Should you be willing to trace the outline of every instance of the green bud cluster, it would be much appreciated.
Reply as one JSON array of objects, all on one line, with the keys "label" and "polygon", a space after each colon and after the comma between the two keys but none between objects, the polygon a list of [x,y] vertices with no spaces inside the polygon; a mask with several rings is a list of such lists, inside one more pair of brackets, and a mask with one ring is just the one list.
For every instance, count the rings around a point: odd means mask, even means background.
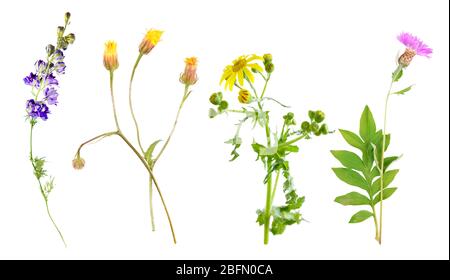
[{"label": "green bud cluster", "polygon": [[306,121],[302,122],[301,126],[301,130],[306,133],[309,134],[313,133],[315,136],[325,135],[329,133],[328,125],[322,122],[325,120],[325,113],[319,110],[318,111],[314,111],[310,110],[308,114],[310,121]]},{"label": "green bud cluster", "polygon": [[272,61],[272,55],[270,54],[264,54],[263,57],[264,62],[265,70],[268,74],[271,74],[274,70],[274,65]]},{"label": "green bud cluster", "polygon": [[216,92],[211,95],[209,99],[210,103],[216,106],[217,106],[217,111],[213,109],[210,109],[210,118],[212,118],[216,116],[217,114],[222,112],[228,109],[228,105],[229,106],[227,101],[223,99],[223,95],[222,92]]}]

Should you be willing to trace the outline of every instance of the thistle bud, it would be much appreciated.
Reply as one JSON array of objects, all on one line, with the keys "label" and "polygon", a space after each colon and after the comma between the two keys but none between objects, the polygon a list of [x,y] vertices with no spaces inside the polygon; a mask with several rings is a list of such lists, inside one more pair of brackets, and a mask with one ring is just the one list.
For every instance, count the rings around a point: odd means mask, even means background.
[{"label": "thistle bud", "polygon": [[315,114],[314,119],[317,123],[321,123],[325,118],[325,116],[324,112],[320,111],[316,111]]},{"label": "thistle bud", "polygon": [[401,66],[405,68],[409,65],[416,54],[417,53],[413,50],[409,48],[406,48],[405,52],[400,56],[398,62]]},{"label": "thistle bud", "polygon": [[320,133],[319,129],[320,131],[320,129],[318,124],[316,123],[312,123],[311,126],[311,131],[315,133],[319,132]]},{"label": "thistle bud", "polygon": [[196,71],[197,69],[197,61],[198,61],[196,57],[185,58],[185,68],[184,72],[180,75],[180,82],[188,86],[193,85],[197,82],[198,78]]},{"label": "thistle bud", "polygon": [[238,100],[239,102],[243,104],[249,104],[252,99],[252,98],[249,91],[246,89],[242,89],[239,91]]},{"label": "thistle bud", "polygon": [[73,168],[77,170],[79,170],[83,169],[85,164],[85,160],[83,158],[82,159],[78,153],[74,159],[73,158],[72,164]]},{"label": "thistle bud", "polygon": [[270,74],[271,73],[274,71],[274,64],[272,62],[268,62],[264,64],[266,72]]},{"label": "thistle bud", "polygon": [[107,41],[105,44],[105,48],[103,57],[103,61],[105,68],[109,71],[113,71],[117,69],[119,65],[118,61],[117,48],[117,43],[114,41]]},{"label": "thistle bud", "polygon": [[224,111],[224,110],[228,109],[228,102],[224,100],[222,101],[221,101],[219,105],[219,109],[220,111]]},{"label": "thistle bud", "polygon": [[163,31],[158,30],[150,29],[146,34],[141,42],[140,46],[139,47],[139,52],[142,54],[147,54],[158,44],[163,33]]},{"label": "thistle bud", "polygon": [[308,113],[309,118],[313,121],[315,118],[315,113],[316,115],[315,111],[310,110]]},{"label": "thistle bud", "polygon": [[65,41],[69,44],[73,44],[75,40],[75,35],[72,33],[68,34],[68,35],[64,37]]},{"label": "thistle bud", "polygon": [[329,127],[325,124],[321,124],[323,125],[321,126],[319,131],[321,135],[322,134],[323,135],[327,135],[329,131],[328,128]]},{"label": "thistle bud", "polygon": [[301,128],[301,129],[305,132],[309,133],[311,130],[311,126],[309,122],[305,121],[303,123],[302,121]]},{"label": "thistle bud", "polygon": [[210,103],[214,105],[218,105],[222,102],[222,98],[223,98],[222,92],[216,92],[218,93],[213,93],[210,97],[209,99]]},{"label": "thistle bud", "polygon": [[272,55],[270,54],[265,54],[263,55],[264,63],[271,62],[272,62]]}]

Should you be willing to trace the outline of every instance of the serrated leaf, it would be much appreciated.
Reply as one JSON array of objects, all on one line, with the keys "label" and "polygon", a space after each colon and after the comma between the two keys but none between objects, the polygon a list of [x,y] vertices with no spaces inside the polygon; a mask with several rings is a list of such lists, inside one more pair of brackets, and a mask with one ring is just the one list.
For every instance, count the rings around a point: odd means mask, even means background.
[{"label": "serrated leaf", "polygon": [[[383,184],[385,189],[392,183],[399,171],[400,170],[396,169],[394,170],[390,170],[384,173]],[[375,190],[374,194],[380,191],[380,185],[381,187],[380,179],[382,178],[378,178],[373,184],[374,192]]]},{"label": "serrated leaf", "polygon": [[338,178],[348,184],[354,186],[361,188],[367,191],[368,191],[368,184],[366,180],[358,173],[348,168],[334,168],[332,169]]},{"label": "serrated leaf", "polygon": [[376,133],[376,125],[371,111],[369,107],[367,106],[366,105],[361,116],[360,120],[360,124],[359,133],[361,137],[366,143],[371,141],[374,137]]},{"label": "serrated leaf", "polygon": [[361,160],[359,156],[352,152],[343,150],[333,150],[335,151],[331,151],[331,152],[335,158],[339,160],[343,166],[348,168],[353,169],[360,171],[363,171],[365,168],[363,161]]},{"label": "serrated leaf", "polygon": [[256,222],[261,226],[262,225],[264,225],[265,221],[265,214],[264,210],[262,210],[258,209],[256,213],[257,213],[257,218]]},{"label": "serrated leaf", "polygon": [[336,202],[345,206],[347,206],[370,205],[370,199],[365,196],[357,192],[351,192],[347,194],[342,196],[336,197],[335,202]]},{"label": "serrated leaf", "polygon": [[[397,189],[397,188],[392,187],[394,188],[385,188],[383,191],[383,201],[389,198]],[[380,202],[381,200],[381,192],[375,197],[374,201],[374,205]]]},{"label": "serrated leaf", "polygon": [[352,132],[347,130],[339,129],[340,132],[343,137],[348,144],[352,146],[361,150],[364,150],[365,146],[364,142],[361,139],[358,135]]},{"label": "serrated leaf", "polygon": [[359,223],[364,221],[369,218],[373,216],[373,213],[369,211],[365,210],[361,210],[352,216],[349,222],[350,223]]},{"label": "serrated leaf", "polygon": [[392,94],[400,95],[404,95],[404,94],[412,89],[413,85],[412,85],[408,87],[398,91],[391,93]]},{"label": "serrated leaf", "polygon": [[145,153],[145,157],[146,161],[150,164],[152,162],[153,152],[157,145],[157,144],[161,142],[163,140],[156,140],[150,145]]}]

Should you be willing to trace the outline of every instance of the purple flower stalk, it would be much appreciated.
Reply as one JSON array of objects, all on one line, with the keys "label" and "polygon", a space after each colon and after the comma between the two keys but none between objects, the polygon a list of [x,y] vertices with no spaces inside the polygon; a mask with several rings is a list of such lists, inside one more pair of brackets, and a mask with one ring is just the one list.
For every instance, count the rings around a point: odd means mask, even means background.
[{"label": "purple flower stalk", "polygon": [[411,62],[415,55],[423,56],[429,58],[430,58],[433,51],[430,47],[417,37],[409,33],[403,32],[396,37],[406,48],[405,52],[400,56],[399,60],[399,64],[404,67],[407,67]]}]

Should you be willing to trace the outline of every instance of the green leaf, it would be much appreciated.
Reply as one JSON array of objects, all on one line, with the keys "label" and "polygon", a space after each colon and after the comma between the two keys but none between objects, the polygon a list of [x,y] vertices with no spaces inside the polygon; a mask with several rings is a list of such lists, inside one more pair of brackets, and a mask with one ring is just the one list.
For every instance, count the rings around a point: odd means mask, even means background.
[{"label": "green leaf", "polygon": [[278,153],[292,152],[295,153],[299,151],[299,150],[298,146],[292,145],[286,145],[288,146],[284,146],[278,147]]},{"label": "green leaf", "polygon": [[333,150],[331,152],[335,158],[339,160],[343,166],[348,168],[353,169],[360,171],[363,171],[365,168],[364,164],[360,158],[359,156],[352,152],[343,150]]},{"label": "green leaf", "polygon": [[403,74],[403,70],[401,67],[398,71],[397,69],[396,71],[392,73],[392,79],[394,82],[398,82],[402,76]]},{"label": "green leaf", "polygon": [[360,121],[360,126],[359,133],[362,139],[366,142],[370,142],[374,137],[376,133],[376,126],[371,110],[370,112],[370,107],[366,106],[361,116]]},{"label": "green leaf", "polygon": [[264,225],[265,221],[265,214],[264,210],[262,210],[258,209],[256,213],[257,213],[257,218],[256,222],[260,225]]},{"label": "green leaf", "polygon": [[335,202],[339,203],[345,206],[349,206],[349,205],[353,206],[364,205],[370,205],[370,199],[365,196],[357,192],[351,192],[347,194],[342,196],[336,197]]},{"label": "green leaf", "polygon": [[[383,201],[389,198],[389,197],[398,189],[393,187],[394,188],[385,188],[383,191]],[[381,200],[381,191],[376,197],[374,200],[374,205],[380,202]]]},{"label": "green leaf", "polygon": [[[383,150],[382,149],[383,134],[382,130],[378,130],[372,142],[376,145],[379,151]],[[387,150],[390,144],[391,137],[390,134],[386,134],[385,137],[385,151]]]},{"label": "green leaf", "polygon": [[259,155],[262,156],[270,156],[276,154],[278,149],[278,146],[273,146],[271,147],[261,147],[259,151]]},{"label": "green leaf", "polygon": [[339,131],[348,144],[352,146],[361,150],[364,150],[365,146],[364,143],[358,135],[350,131],[349,131],[341,129]]},{"label": "green leaf", "polygon": [[161,140],[156,140],[150,145],[145,153],[145,157],[146,161],[150,164],[152,163],[153,152],[159,142],[163,141]]},{"label": "green leaf", "polygon": [[211,108],[210,107],[208,114],[209,118],[213,118],[217,116],[219,113],[215,110]]},{"label": "green leaf", "polygon": [[[396,169],[395,170],[391,170],[384,173],[384,183],[383,181],[384,188],[388,187],[393,181],[400,170]],[[378,178],[373,184],[374,192],[375,190],[374,194],[380,191],[380,185],[381,187],[380,179],[382,178]]]},{"label": "green leaf", "polygon": [[390,94],[403,95],[404,95],[404,94],[412,89],[413,85],[410,86],[399,91],[397,91]]},{"label": "green leaf", "polygon": [[[385,173],[386,171],[391,164],[396,161],[400,159],[402,157],[400,156],[392,156],[390,157],[386,157],[384,160],[384,169]],[[379,173],[378,167],[374,167],[372,170],[371,174],[372,178],[376,178],[374,177],[380,176],[380,171]]]},{"label": "green leaf", "polygon": [[332,169],[338,178],[348,184],[354,186],[359,187],[367,191],[368,191],[368,184],[366,180],[358,173],[348,168],[334,168]]},{"label": "green leaf", "polygon": [[363,210],[361,210],[352,216],[349,222],[350,223],[359,223],[364,221],[369,218],[373,216],[373,213],[369,211]]}]

